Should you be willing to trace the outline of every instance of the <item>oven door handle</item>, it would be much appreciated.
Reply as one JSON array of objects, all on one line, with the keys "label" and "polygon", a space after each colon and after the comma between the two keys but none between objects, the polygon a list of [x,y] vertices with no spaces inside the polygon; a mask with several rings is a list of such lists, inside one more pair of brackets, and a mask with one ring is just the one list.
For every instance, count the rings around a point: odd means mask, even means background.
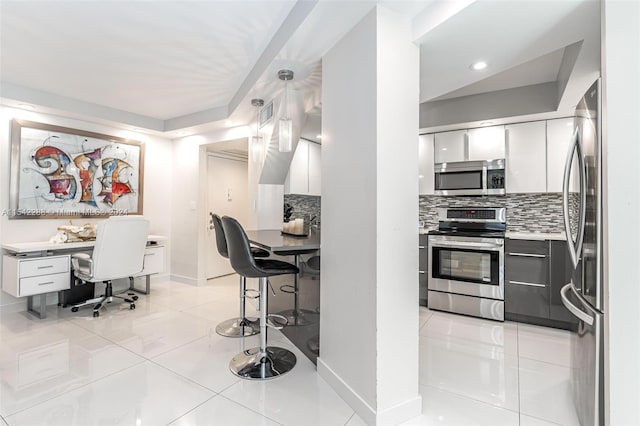
[{"label": "oven door handle", "polygon": [[457,248],[468,248],[491,249],[501,249],[505,246],[500,243],[471,242],[453,242],[439,241],[437,242],[430,242],[431,247]]}]

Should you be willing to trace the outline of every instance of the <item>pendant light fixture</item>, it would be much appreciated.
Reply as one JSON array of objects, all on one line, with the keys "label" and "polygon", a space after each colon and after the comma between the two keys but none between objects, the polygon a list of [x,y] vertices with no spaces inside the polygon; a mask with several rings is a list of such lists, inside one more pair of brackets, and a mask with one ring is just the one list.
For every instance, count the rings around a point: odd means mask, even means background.
[{"label": "pendant light fixture", "polygon": [[278,72],[279,79],[285,81],[285,86],[283,98],[284,106],[284,114],[280,119],[278,124],[279,128],[279,152],[290,152],[292,149],[292,121],[288,113],[288,91],[287,82],[293,79],[294,75],[293,71],[284,69]]},{"label": "pendant light fixture", "polygon": [[258,162],[262,158],[263,146],[263,138],[259,132],[260,112],[260,108],[264,106],[264,101],[261,99],[252,99],[251,102],[252,106],[256,107],[256,133],[253,137],[251,146],[252,152],[252,157],[253,161]]}]

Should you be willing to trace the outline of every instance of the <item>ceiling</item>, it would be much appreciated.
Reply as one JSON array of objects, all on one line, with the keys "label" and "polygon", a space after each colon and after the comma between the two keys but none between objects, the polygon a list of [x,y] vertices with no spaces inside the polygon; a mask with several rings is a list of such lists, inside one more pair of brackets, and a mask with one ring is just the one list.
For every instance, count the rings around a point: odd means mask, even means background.
[{"label": "ceiling", "polygon": [[[566,46],[585,39],[559,99],[558,108],[570,102],[586,86],[594,67],[599,67],[599,2],[587,0],[539,1],[534,0],[494,1],[489,0],[371,1],[288,0],[238,1],[156,1],[134,2],[108,1],[0,1],[0,99],[4,105],[33,104],[41,111],[90,120],[97,120],[172,137],[252,123],[256,116],[249,99],[256,97],[268,100],[281,93],[283,85],[276,77],[278,69],[287,68],[296,72],[290,87],[302,93],[306,111],[310,113],[302,136],[315,141],[320,131],[322,56],[377,3],[394,10],[412,24],[415,42],[420,45],[421,102],[438,101],[561,79]],[[490,66],[481,73],[469,71],[469,64],[483,58]]]}]

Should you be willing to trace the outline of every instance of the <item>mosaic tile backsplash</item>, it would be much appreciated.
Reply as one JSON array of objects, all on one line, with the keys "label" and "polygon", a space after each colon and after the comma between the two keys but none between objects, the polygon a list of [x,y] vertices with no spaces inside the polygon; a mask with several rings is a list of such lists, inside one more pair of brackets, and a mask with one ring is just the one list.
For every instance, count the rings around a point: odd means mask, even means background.
[{"label": "mosaic tile backsplash", "polygon": [[[562,193],[524,193],[522,194],[509,194],[504,196],[478,197],[446,197],[429,195],[419,197],[419,219],[424,222],[426,226],[438,226],[437,207],[507,207],[507,230],[515,232],[542,232],[555,233],[564,231],[562,212]],[[320,227],[321,197],[295,194],[284,194],[284,201],[293,207],[291,219],[302,218],[306,220],[316,217],[318,227]],[[570,211],[577,211],[578,200],[577,196],[570,196]],[[571,223],[572,230],[575,229],[575,223]],[[572,214],[572,219],[577,216]]]},{"label": "mosaic tile backsplash", "polygon": [[292,194],[284,194],[284,203],[287,204],[287,203],[293,207],[291,218],[293,219],[300,218],[307,220],[315,217],[314,224],[317,224],[320,229],[321,196],[315,196]]},{"label": "mosaic tile backsplash", "polygon": [[[562,211],[562,193],[523,193],[521,194],[509,194],[504,196],[476,197],[464,197],[460,196],[452,197],[434,196],[428,195],[419,197],[419,218],[428,226],[438,226],[437,207],[507,207],[507,230],[515,232],[542,232],[555,233],[564,231]],[[575,208],[577,204],[577,197],[570,197],[570,208]]]}]

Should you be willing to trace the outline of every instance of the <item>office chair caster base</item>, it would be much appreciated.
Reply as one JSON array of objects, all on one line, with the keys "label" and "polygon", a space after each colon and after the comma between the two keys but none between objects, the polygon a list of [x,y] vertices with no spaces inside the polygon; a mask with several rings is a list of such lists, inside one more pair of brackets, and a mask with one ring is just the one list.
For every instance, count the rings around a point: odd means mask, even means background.
[{"label": "office chair caster base", "polygon": [[286,326],[304,326],[309,325],[315,323],[311,319],[313,315],[318,315],[312,311],[303,309],[296,310],[292,309],[290,309],[277,313],[287,319]]},{"label": "office chair caster base", "polygon": [[98,311],[94,311],[93,313],[93,317],[99,317],[100,313]]},{"label": "office chair caster base", "polygon": [[258,320],[250,320],[246,318],[242,320],[239,318],[233,318],[222,322],[216,326],[216,333],[225,337],[245,337],[255,335],[260,333],[260,326]]},{"label": "office chair caster base", "polygon": [[77,307],[72,307],[71,310],[71,312],[78,312],[79,308]]},{"label": "office chair caster base", "polygon": [[129,307],[130,310],[134,310],[136,309],[136,305],[135,304],[131,304]]},{"label": "office chair caster base", "polygon": [[275,378],[292,370],[296,363],[296,356],[289,350],[283,348],[267,346],[266,351],[266,355],[263,359],[259,347],[252,348],[244,351],[233,357],[229,366],[231,371],[239,377],[252,380],[262,380]]}]

